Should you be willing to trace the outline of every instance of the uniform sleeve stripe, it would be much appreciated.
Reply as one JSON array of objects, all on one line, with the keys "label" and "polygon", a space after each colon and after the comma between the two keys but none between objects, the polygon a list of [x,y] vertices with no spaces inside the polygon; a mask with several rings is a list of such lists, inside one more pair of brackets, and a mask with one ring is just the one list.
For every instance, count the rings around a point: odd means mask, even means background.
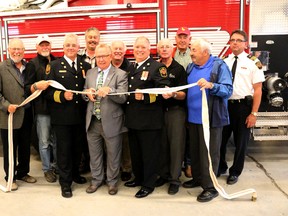
[{"label": "uniform sleeve stripe", "polygon": [[55,91],[54,94],[54,101],[60,103],[61,103],[61,101],[60,97],[61,91]]},{"label": "uniform sleeve stripe", "polygon": [[156,101],[156,96],[158,95],[154,94],[149,94],[150,99],[150,103],[152,103]]}]

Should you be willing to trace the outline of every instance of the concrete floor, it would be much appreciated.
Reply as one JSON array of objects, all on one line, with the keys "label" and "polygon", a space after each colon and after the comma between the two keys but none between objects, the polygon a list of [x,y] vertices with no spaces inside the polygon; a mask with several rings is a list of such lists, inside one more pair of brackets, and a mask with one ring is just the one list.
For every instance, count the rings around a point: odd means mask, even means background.
[{"label": "concrete floor", "polygon": [[[102,186],[98,191],[93,194],[87,194],[84,190],[88,187],[88,183],[84,185],[73,184],[72,188],[73,192],[73,197],[69,199],[62,198],[59,183],[46,183],[41,168],[41,163],[38,155],[34,152],[31,156],[31,175],[37,178],[37,183],[33,184],[28,184],[24,182],[18,181],[19,187],[18,191],[6,193],[0,191],[0,216],[54,216],[67,215],[71,216],[78,215],[84,216],[88,215],[107,216],[115,215],[120,216],[158,216],[203,215],[207,216],[230,215],[236,216],[240,215],[251,216],[259,215],[270,216],[288,216],[288,141],[277,142],[251,142],[248,151],[246,159],[245,168],[236,185],[226,185],[226,179],[227,175],[221,176],[218,180],[220,184],[228,194],[236,192],[244,189],[253,188],[257,191],[257,198],[256,202],[251,202],[251,195],[247,195],[242,197],[231,200],[226,200],[220,196],[208,203],[200,203],[196,201],[196,196],[201,192],[201,188],[187,189],[181,187],[179,193],[173,196],[167,194],[168,184],[158,188],[148,197],[141,199],[133,198],[139,188],[126,188],[120,180],[119,193],[114,196],[108,195],[107,186]],[[228,149],[228,160],[231,165],[233,146],[230,145]],[[0,171],[0,184],[4,185],[5,183],[3,179],[4,173],[2,168]],[[0,158],[0,167],[3,167],[3,158]],[[183,182],[188,178],[182,177]],[[90,178],[90,173],[85,176]]]}]

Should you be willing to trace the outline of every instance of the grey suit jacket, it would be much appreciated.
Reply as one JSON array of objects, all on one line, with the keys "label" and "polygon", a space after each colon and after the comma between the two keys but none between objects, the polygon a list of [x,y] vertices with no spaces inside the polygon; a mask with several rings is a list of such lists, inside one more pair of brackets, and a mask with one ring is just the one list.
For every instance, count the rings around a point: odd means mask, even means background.
[{"label": "grey suit jacket", "polygon": [[[18,104],[22,103],[25,99],[24,92],[24,86],[21,81],[19,76],[18,76],[16,71],[12,64],[11,60],[9,59],[0,63],[0,128],[3,129],[8,129],[8,106],[11,104]],[[24,117],[24,108],[22,108],[24,107],[18,108],[14,114],[13,119],[13,129],[19,129],[22,125]]]},{"label": "grey suit jacket", "polygon": [[[121,95],[107,96],[101,99],[100,104],[101,116],[101,120],[104,133],[106,137],[113,137],[128,130],[124,126],[124,112],[121,104],[125,103],[128,95]],[[103,85],[104,86],[108,86],[112,89],[113,93],[127,92],[128,88],[128,83],[127,72],[126,72],[111,65],[110,69]],[[96,86],[96,82],[98,74],[98,67],[88,70],[84,87],[84,89],[95,88]],[[86,115],[86,131],[88,131],[91,120],[93,113],[94,103],[90,101],[88,103]]]}]

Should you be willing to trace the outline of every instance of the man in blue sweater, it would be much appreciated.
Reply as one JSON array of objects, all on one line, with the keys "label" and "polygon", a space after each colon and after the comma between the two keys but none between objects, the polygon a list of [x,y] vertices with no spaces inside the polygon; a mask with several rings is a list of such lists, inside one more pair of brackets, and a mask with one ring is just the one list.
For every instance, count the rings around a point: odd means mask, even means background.
[{"label": "man in blue sweater", "polygon": [[188,128],[190,140],[190,149],[193,174],[193,179],[183,184],[184,187],[189,188],[200,186],[203,188],[203,192],[197,197],[197,201],[202,202],[207,202],[218,196],[218,193],[214,187],[209,172],[209,167],[208,154],[204,139],[202,116],[202,93],[200,90],[204,89],[206,90],[209,113],[210,131],[210,137],[209,145],[211,161],[212,161],[213,172],[217,175],[220,153],[220,148],[222,136],[222,130],[223,126],[229,124],[229,117],[227,107],[227,99],[231,96],[233,88],[232,85],[232,75],[227,65],[220,59],[211,55],[211,45],[206,39],[196,39],[191,46],[191,56],[193,63],[189,64],[187,68],[188,76],[188,84],[197,82],[198,86],[188,89],[187,99],[188,111]]}]

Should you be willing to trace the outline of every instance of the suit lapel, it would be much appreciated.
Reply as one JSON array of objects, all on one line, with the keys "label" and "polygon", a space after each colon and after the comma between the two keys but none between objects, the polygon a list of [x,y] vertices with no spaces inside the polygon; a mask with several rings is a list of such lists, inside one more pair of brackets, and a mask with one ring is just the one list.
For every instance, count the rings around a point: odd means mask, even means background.
[{"label": "suit lapel", "polygon": [[106,78],[103,86],[109,86],[110,81],[111,82],[113,75],[114,77],[115,71],[115,67],[111,65],[110,69]]},{"label": "suit lapel", "polygon": [[92,87],[96,89],[97,83],[98,73],[99,75],[98,71],[98,67],[95,67],[92,69],[93,71],[92,75],[93,73],[92,84],[91,82]]},{"label": "suit lapel", "polygon": [[7,67],[8,71],[15,79],[22,87],[24,86],[19,76],[16,71],[16,70],[12,64],[10,60],[8,60],[7,63]]}]

